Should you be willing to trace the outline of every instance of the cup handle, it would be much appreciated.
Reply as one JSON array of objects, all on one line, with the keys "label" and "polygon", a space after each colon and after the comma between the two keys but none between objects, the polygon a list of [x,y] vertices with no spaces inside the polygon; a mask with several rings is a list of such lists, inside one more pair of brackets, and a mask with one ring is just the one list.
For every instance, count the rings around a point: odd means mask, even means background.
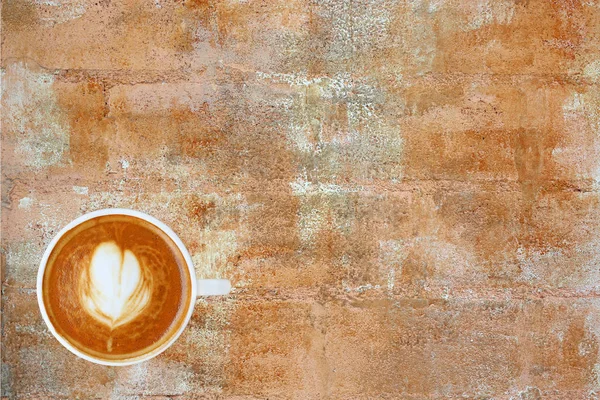
[{"label": "cup handle", "polygon": [[230,293],[231,288],[231,284],[229,280],[225,279],[197,279],[197,296],[207,296],[226,295]]}]

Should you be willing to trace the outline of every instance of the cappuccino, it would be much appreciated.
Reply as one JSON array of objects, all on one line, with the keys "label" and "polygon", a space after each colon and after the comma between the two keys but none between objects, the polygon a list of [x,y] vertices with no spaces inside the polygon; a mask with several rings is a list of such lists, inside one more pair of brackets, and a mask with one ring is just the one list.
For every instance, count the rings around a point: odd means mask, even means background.
[{"label": "cappuccino", "polygon": [[190,306],[192,286],[190,273],[184,257],[178,247],[168,235],[147,220],[128,215],[115,214],[95,217],[76,226],[61,236],[50,254],[43,277],[43,301],[49,318],[57,333],[80,351],[93,357],[110,361],[126,360],[147,354],[160,347],[186,322],[186,313]]}]

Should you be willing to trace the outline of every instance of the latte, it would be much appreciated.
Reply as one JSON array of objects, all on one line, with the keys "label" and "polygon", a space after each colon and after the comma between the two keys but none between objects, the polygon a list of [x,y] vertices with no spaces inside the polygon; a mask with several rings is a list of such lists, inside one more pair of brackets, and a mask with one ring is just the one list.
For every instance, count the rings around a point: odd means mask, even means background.
[{"label": "latte", "polygon": [[49,257],[43,277],[43,301],[49,318],[57,333],[80,351],[93,357],[111,361],[131,359],[152,352],[169,339],[185,321],[191,295],[191,277],[184,257],[177,246],[167,234],[148,221],[128,215],[104,215],[86,221],[67,232],[60,238]]}]

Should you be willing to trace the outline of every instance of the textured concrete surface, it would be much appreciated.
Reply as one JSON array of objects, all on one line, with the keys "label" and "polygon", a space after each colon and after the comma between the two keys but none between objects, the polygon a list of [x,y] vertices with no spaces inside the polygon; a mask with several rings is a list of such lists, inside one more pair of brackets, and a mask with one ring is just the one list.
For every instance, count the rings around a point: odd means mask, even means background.
[{"label": "textured concrete surface", "polygon": [[[183,0],[2,0],[2,395],[8,398],[197,399],[596,399],[600,394],[600,1],[594,0],[301,0],[237,1]],[[237,289],[226,299],[199,300],[190,326],[170,350],[150,362],[122,369],[98,366],[76,359],[50,335],[39,316],[34,291],[37,265],[45,246],[61,227],[82,213],[105,207],[127,207],[147,212],[170,224],[188,246],[202,277],[229,277]]]}]

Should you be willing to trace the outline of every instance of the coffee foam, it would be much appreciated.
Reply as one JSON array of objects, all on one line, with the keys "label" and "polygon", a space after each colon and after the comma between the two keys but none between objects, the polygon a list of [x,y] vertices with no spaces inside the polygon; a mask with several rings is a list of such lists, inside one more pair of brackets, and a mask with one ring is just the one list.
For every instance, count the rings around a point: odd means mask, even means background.
[{"label": "coffee foam", "polygon": [[89,265],[82,268],[78,291],[82,308],[98,321],[113,329],[129,322],[136,318],[148,304],[152,294],[152,280],[145,277],[142,273],[139,260],[131,250],[123,250],[114,242],[103,242],[96,247],[90,261]]}]

